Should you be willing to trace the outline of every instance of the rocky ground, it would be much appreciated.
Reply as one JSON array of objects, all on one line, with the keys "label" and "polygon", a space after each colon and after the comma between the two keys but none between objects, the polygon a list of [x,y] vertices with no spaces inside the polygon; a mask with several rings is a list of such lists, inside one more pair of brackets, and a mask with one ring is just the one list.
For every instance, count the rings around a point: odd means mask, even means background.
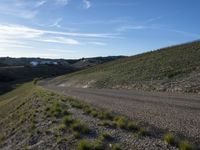
[{"label": "rocky ground", "polygon": [[188,138],[192,142],[199,145],[200,141],[200,120],[198,116],[200,116],[200,97],[197,95],[186,95],[163,93],[156,93],[133,91],[120,90],[98,89],[93,89],[69,88],[47,85],[46,87],[53,90],[65,95],[69,95],[87,102],[95,106],[116,112],[117,113],[127,116],[131,119],[136,120],[151,127],[154,131],[156,130],[155,135],[159,136],[159,133],[168,132],[172,132],[177,135],[184,138]]},{"label": "rocky ground", "polygon": [[159,149],[177,149],[177,144],[172,145],[168,144],[161,138],[157,136],[154,136],[154,132],[139,123],[117,114],[103,110],[70,98],[64,97],[41,89],[36,91],[33,95],[29,96],[26,100],[13,109],[9,116],[0,121],[1,140],[0,141],[0,149],[4,150],[17,149],[29,149],[33,150],[40,149],[53,149],[51,150],[60,149],[64,150],[67,149],[106,149],[110,150],[125,149],[150,149],[154,150]]}]

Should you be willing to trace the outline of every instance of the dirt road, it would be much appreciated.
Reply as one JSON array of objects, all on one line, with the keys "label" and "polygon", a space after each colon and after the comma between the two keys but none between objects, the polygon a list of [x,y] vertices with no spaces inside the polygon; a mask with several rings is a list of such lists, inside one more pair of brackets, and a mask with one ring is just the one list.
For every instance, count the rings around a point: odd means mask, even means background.
[{"label": "dirt road", "polygon": [[46,88],[68,96],[71,96],[90,103],[98,107],[107,109],[111,111],[125,115],[130,118],[137,120],[154,127],[159,129],[161,131],[171,131],[185,136],[191,139],[196,143],[200,143],[200,96],[184,95],[175,94],[159,93],[155,93],[136,91],[117,90],[105,89],[90,89],[72,88],[62,87],[50,85],[42,85]]}]

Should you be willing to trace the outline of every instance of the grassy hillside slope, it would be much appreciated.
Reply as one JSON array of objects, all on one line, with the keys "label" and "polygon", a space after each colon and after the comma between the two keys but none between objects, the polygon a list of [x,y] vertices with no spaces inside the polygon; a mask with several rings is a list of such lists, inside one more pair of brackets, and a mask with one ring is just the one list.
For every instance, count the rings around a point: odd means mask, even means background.
[{"label": "grassy hillside slope", "polygon": [[126,58],[114,61],[81,71],[71,74],[59,77],[51,81],[51,83],[56,84],[63,86],[88,87],[103,88],[117,88],[134,89],[162,91],[177,92],[189,92],[198,93],[200,90],[200,42],[193,42],[185,44],[166,48]]}]

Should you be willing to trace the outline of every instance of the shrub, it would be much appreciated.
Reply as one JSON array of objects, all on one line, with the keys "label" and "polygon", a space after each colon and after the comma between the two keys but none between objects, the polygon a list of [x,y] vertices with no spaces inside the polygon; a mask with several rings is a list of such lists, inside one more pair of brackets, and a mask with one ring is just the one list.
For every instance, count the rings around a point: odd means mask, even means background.
[{"label": "shrub", "polygon": [[113,120],[114,117],[113,116],[110,112],[101,112],[98,117],[101,119],[108,120]]},{"label": "shrub", "polygon": [[144,136],[148,134],[147,130],[144,128],[140,128],[137,134],[138,137]]},{"label": "shrub", "polygon": [[80,133],[78,132],[74,132],[73,134],[76,139],[77,137],[77,139],[81,137]]},{"label": "shrub", "polygon": [[74,121],[71,116],[65,116],[63,119],[63,123],[67,126],[72,124]]},{"label": "shrub", "polygon": [[63,122],[58,128],[58,130],[63,131],[65,130],[66,126]]},{"label": "shrub", "polygon": [[82,123],[82,122],[78,120],[76,121],[72,124],[72,128],[73,130],[82,134],[86,134],[89,133],[90,130],[89,129],[86,125],[87,124]]},{"label": "shrub", "polygon": [[173,134],[169,133],[168,133],[164,135],[164,141],[168,144],[172,145],[175,144],[175,138]]},{"label": "shrub", "polygon": [[121,116],[117,116],[119,117],[116,117],[115,116],[114,121],[117,126],[118,127],[124,129],[126,128],[127,121],[126,118],[125,118]]},{"label": "shrub", "polygon": [[122,150],[120,144],[113,144],[111,148],[113,150]]},{"label": "shrub", "polygon": [[97,140],[92,143],[92,146],[94,150],[101,150],[105,149],[105,146],[102,140],[100,139],[101,140]]},{"label": "shrub", "polygon": [[187,141],[180,141],[179,144],[179,149],[182,150],[192,150],[193,148],[193,146]]},{"label": "shrub", "polygon": [[82,109],[84,108],[84,104],[80,102],[76,101],[71,101],[71,106],[75,108]]},{"label": "shrub", "polygon": [[90,141],[86,140],[82,140],[78,142],[78,144],[77,149],[80,150],[92,150],[93,148],[93,147]]},{"label": "shrub", "polygon": [[101,140],[97,140],[93,142],[91,142],[87,140],[82,140],[80,141],[79,141],[77,149],[80,150],[102,150],[106,148],[104,148],[104,144]]},{"label": "shrub", "polygon": [[0,143],[4,141],[5,140],[5,136],[2,134],[0,134]]},{"label": "shrub", "polygon": [[103,140],[101,141],[108,140],[112,139],[112,136],[108,133],[103,133],[100,135],[100,139]]},{"label": "shrub", "polygon": [[131,121],[129,121],[127,125],[127,129],[130,130],[138,130],[138,128],[137,124]]},{"label": "shrub", "polygon": [[98,116],[98,112],[94,110],[92,112],[91,110],[91,114],[93,117],[97,117]]},{"label": "shrub", "polygon": [[106,120],[102,120],[104,121],[101,121],[99,125],[103,126],[116,128],[116,124],[111,121]]},{"label": "shrub", "polygon": [[86,114],[90,114],[92,111],[93,110],[89,107],[86,107],[84,111],[85,111]]}]

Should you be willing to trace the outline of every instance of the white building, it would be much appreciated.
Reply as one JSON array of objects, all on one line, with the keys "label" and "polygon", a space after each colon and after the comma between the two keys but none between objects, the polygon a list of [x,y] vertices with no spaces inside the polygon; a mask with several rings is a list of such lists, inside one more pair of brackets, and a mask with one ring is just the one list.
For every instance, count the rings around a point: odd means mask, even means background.
[{"label": "white building", "polygon": [[35,61],[32,61],[30,62],[31,66],[35,66],[39,65],[39,62]]}]

